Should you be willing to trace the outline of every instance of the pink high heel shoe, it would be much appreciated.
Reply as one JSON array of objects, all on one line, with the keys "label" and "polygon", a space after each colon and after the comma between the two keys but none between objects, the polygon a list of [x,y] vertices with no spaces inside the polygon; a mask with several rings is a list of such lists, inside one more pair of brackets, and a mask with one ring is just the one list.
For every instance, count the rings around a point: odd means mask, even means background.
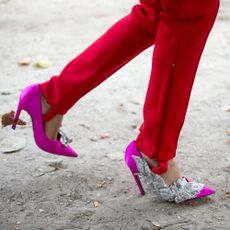
[{"label": "pink high heel shoe", "polygon": [[39,84],[34,84],[25,88],[21,93],[19,101],[17,110],[15,114],[14,121],[13,126],[12,124],[12,129],[15,129],[20,115],[21,111],[24,110],[29,114],[32,120],[34,137],[36,143],[39,148],[47,152],[58,155],[73,157],[77,157],[77,153],[70,147],[68,145],[68,140],[64,134],[63,132],[59,131],[57,140],[52,140],[48,139],[45,133],[43,122],[42,113],[41,97],[40,88]]},{"label": "pink high heel shoe", "polygon": [[131,172],[139,189],[141,195],[145,195],[145,191],[143,187],[139,176],[141,176],[148,186],[149,190],[162,199],[167,201],[179,203],[184,201],[198,198],[208,196],[215,193],[215,190],[203,184],[196,181],[193,181],[185,177],[182,177],[178,179],[169,186],[167,186],[162,178],[158,175],[153,172],[146,161],[142,156],[140,152],[135,145],[135,141],[132,141],[127,147],[125,153],[125,161]]}]

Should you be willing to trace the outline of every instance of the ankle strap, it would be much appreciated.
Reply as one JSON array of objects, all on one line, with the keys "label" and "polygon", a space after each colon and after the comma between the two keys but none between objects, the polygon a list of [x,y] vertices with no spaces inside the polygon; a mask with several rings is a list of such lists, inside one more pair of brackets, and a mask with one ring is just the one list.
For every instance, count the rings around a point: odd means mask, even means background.
[{"label": "ankle strap", "polygon": [[168,161],[159,161],[159,165],[160,166],[154,167],[150,170],[154,173],[160,175],[158,174],[162,174],[168,171]]}]

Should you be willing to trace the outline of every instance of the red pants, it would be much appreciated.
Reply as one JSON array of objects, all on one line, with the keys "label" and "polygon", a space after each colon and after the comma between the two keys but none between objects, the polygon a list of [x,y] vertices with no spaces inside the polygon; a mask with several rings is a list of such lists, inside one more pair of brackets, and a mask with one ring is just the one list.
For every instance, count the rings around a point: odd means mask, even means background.
[{"label": "red pants", "polygon": [[90,46],[68,64],[63,70],[59,76],[54,76],[47,81],[41,84],[41,90],[48,103],[51,105],[51,109],[45,117],[45,121],[51,118],[56,114],[65,114],[81,97],[104,81],[116,71],[144,50],[155,43],[152,62],[152,69],[143,110],[143,123],[140,128],[140,132],[136,139],[136,146],[146,155],[159,161],[160,165],[155,171],[159,174],[167,170],[167,161],[171,159],[175,156],[178,139],[180,131],[184,122],[192,87],[200,58],[208,36],[217,15],[220,0],[178,0],[174,1],[168,0],[140,0],[140,4],[134,6],[129,14],[116,23]]}]

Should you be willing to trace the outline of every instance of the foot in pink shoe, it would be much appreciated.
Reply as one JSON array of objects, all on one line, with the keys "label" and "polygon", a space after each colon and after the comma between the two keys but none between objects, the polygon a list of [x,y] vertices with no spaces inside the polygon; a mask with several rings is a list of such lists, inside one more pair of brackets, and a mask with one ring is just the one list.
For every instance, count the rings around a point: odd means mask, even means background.
[{"label": "foot in pink shoe", "polygon": [[20,115],[21,111],[24,110],[29,114],[32,120],[34,136],[35,141],[38,147],[43,150],[50,153],[58,155],[73,157],[77,157],[77,153],[69,146],[68,147],[68,142],[62,141],[61,140],[61,139],[65,139],[63,134],[59,134],[60,140],[52,140],[48,139],[45,133],[42,115],[41,94],[39,84],[33,84],[24,89],[21,93],[19,101],[17,110],[15,115],[14,122],[12,128],[15,129]]}]

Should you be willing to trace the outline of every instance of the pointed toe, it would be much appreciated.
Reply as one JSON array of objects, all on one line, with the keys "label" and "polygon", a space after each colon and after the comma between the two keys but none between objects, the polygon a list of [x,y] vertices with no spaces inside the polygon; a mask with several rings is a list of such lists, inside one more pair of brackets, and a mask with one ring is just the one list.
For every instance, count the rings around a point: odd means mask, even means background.
[{"label": "pointed toe", "polygon": [[203,197],[211,195],[215,193],[215,190],[213,188],[206,186],[204,186],[202,190],[201,189],[200,193],[197,194],[196,197],[197,198]]}]

